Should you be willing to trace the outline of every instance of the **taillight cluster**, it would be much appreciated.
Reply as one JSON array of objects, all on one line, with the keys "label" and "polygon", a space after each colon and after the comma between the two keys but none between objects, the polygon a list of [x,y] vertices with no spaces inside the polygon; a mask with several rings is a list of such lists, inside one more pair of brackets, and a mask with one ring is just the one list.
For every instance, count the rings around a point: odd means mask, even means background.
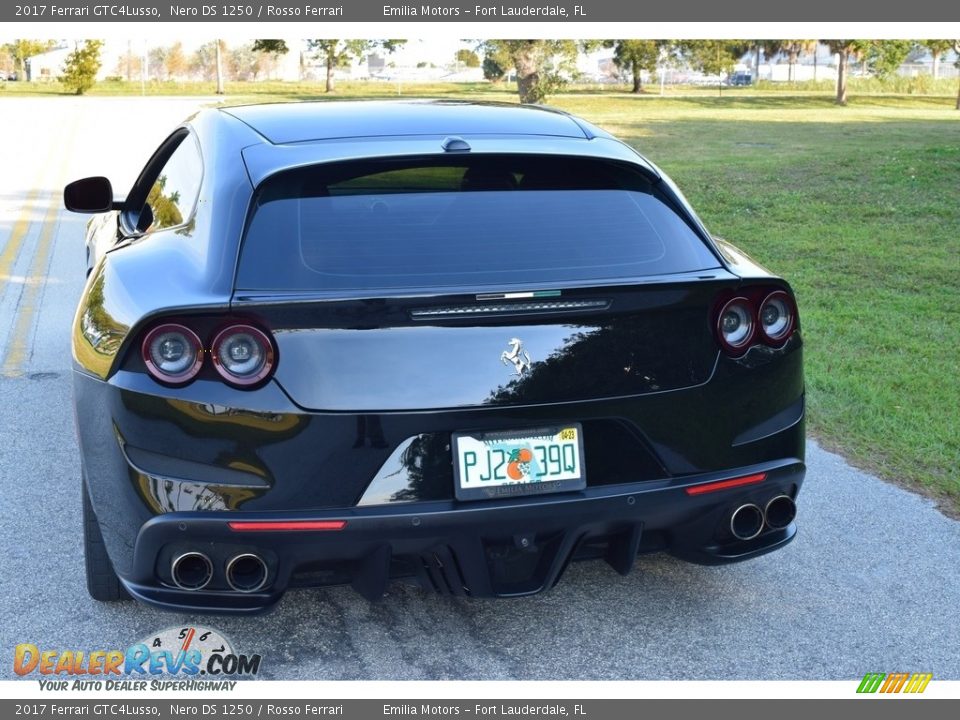
[{"label": "taillight cluster", "polygon": [[760,343],[773,347],[782,347],[794,332],[797,314],[794,302],[789,293],[779,289],[769,290],[750,290],[729,299],[719,305],[715,320],[717,338],[722,348],[731,356],[740,357],[753,345]]},{"label": "taillight cluster", "polygon": [[209,347],[205,348],[198,334],[185,325],[168,322],[153,327],[144,337],[141,348],[143,360],[150,375],[160,382],[170,385],[183,385],[193,380],[200,372],[208,354],[214,370],[229,384],[238,387],[251,387],[267,379],[275,368],[277,356],[274,344],[269,335],[255,326],[244,323],[233,324],[215,333]]}]

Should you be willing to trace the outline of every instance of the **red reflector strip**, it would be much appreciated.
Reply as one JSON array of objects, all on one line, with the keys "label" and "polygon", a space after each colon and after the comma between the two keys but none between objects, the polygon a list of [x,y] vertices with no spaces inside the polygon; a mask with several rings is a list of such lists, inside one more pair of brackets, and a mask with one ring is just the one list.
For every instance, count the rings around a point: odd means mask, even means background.
[{"label": "red reflector strip", "polygon": [[233,521],[227,523],[230,529],[236,531],[264,531],[268,532],[277,531],[337,531],[342,530],[348,522],[341,520],[329,520],[327,521]]},{"label": "red reflector strip", "polygon": [[758,483],[763,481],[766,477],[766,473],[757,473],[759,474],[750,475],[732,479],[702,484],[689,487],[686,488],[686,494],[693,496]]}]

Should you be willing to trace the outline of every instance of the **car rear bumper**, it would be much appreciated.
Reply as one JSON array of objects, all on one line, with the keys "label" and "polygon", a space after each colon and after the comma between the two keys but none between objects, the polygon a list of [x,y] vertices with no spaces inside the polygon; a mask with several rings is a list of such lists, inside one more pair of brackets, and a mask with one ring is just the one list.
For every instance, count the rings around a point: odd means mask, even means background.
[{"label": "car rear bumper", "polygon": [[[764,508],[769,500],[781,494],[796,499],[806,468],[798,459],[787,460],[656,483],[623,484],[552,495],[468,503],[436,502],[306,513],[174,512],[155,516],[144,524],[137,535],[131,572],[120,575],[131,596],[157,607],[180,611],[249,614],[268,610],[291,587],[349,583],[369,600],[381,597],[391,579],[410,578],[426,589],[446,594],[479,597],[528,595],[554,586],[571,560],[604,559],[619,573],[628,574],[638,553],[665,551],[692,562],[712,565],[745,560],[775,550],[794,539],[796,524],[774,529],[767,526],[752,540],[738,540],[730,533],[730,513],[745,503]],[[263,558],[269,571],[263,589],[253,592],[231,590],[224,571],[231,558],[249,552]],[[189,551],[208,555],[214,576],[203,590],[183,590],[174,585],[169,568],[173,559]],[[325,521],[344,521],[343,529],[316,531],[284,530],[250,531],[231,529],[231,522]],[[695,495],[686,492],[692,486],[763,472],[766,478],[754,484]]]}]

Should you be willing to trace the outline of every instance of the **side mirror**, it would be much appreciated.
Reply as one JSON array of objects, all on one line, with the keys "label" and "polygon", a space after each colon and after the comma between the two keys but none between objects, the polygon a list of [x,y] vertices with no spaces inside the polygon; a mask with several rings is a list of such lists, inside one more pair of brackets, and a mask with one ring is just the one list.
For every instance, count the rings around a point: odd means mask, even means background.
[{"label": "side mirror", "polygon": [[113,191],[110,181],[105,177],[89,177],[72,182],[65,186],[63,194],[66,209],[73,212],[84,213],[100,213],[114,209]]}]

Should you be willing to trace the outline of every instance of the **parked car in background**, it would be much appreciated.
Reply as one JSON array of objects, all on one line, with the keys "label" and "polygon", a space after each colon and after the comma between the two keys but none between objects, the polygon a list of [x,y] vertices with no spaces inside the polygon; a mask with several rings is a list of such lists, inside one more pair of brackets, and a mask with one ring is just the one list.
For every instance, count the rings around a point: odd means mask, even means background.
[{"label": "parked car in background", "polygon": [[629,573],[637,554],[662,551],[699,564],[742,561],[784,547],[796,534],[795,502],[804,477],[804,391],[800,321],[790,285],[708,231],[667,175],[635,150],[581,119],[549,109],[445,101],[281,104],[202,110],[161,143],[122,201],[105,177],[85,178],[64,188],[67,209],[97,214],[86,232],[88,279],[73,326],[74,402],[81,457],[87,587],[99,601],[132,597],[160,607],[193,612],[248,613],[268,609],[290,588],[347,583],[374,600],[396,579],[451,595],[515,597],[551,588],[572,560],[604,559],[617,573]]}]

